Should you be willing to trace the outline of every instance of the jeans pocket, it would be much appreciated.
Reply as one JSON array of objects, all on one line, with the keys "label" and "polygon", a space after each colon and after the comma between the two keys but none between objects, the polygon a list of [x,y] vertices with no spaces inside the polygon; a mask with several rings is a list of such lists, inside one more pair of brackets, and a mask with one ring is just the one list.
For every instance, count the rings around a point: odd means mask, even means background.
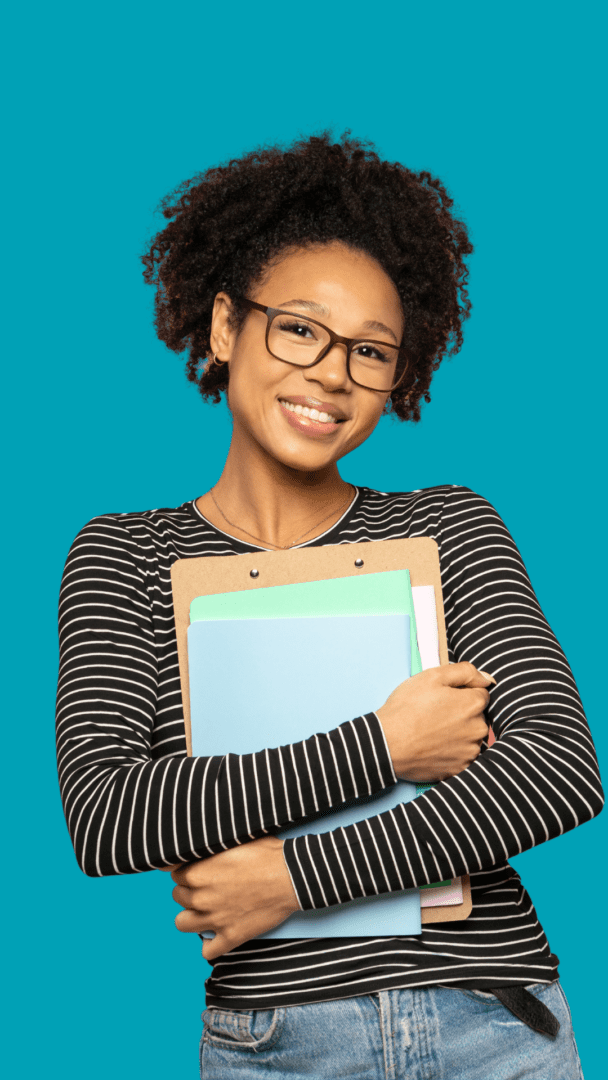
[{"label": "jeans pocket", "polygon": [[483,1004],[488,1007],[496,1007],[501,1008],[503,1007],[499,1001],[491,991],[485,991],[474,989],[457,987],[456,990],[473,1000]]},{"label": "jeans pocket", "polygon": [[204,1026],[202,1042],[225,1048],[253,1052],[261,1052],[274,1046],[280,1035],[284,1020],[285,1012],[284,1008],[264,1010],[231,1010],[218,1008],[206,1009],[202,1016]]}]

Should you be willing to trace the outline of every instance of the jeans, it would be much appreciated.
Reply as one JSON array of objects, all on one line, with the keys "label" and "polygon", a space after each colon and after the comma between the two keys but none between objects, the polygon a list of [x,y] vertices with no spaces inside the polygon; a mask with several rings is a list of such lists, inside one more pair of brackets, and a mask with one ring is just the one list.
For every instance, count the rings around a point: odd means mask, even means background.
[{"label": "jeans", "polygon": [[469,1080],[582,1080],[582,1072],[574,1038],[568,1004],[559,983],[527,987],[558,1017],[561,1027],[555,1039],[531,1030],[506,1009],[494,996],[482,991],[437,987],[414,990],[396,990],[333,1001],[265,1010],[245,1011],[209,1009],[203,1014],[204,1030],[200,1046],[201,1080],[257,1080],[264,1075],[276,1080],[308,1077],[317,1080]]}]

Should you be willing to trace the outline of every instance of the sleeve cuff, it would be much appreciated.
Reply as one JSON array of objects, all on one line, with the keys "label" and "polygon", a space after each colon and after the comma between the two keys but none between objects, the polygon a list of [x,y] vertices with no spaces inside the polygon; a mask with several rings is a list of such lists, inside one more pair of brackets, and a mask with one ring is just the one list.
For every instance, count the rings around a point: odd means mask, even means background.
[{"label": "sleeve cuff", "polygon": [[[283,851],[285,861],[301,910],[310,910],[347,902],[358,896],[373,895],[378,892],[400,886],[386,880],[381,891],[376,883],[378,877],[385,879],[380,863],[389,855],[389,851],[381,852],[371,835],[364,838],[363,849],[370,845],[375,849],[371,864],[367,854],[361,853],[359,858],[348,849],[352,843],[355,849],[362,838],[356,828],[345,844],[341,829],[335,833],[307,834],[284,840]],[[397,782],[383,728],[375,713],[369,713],[334,729],[343,741],[351,782],[349,786],[356,791],[357,797],[376,794]],[[354,830],[349,826],[346,833],[350,833]]]},{"label": "sleeve cuff", "polygon": [[376,794],[397,782],[383,727],[375,712],[371,712],[341,725],[336,730],[344,741],[349,767],[352,772],[353,786],[356,792],[356,797]]}]

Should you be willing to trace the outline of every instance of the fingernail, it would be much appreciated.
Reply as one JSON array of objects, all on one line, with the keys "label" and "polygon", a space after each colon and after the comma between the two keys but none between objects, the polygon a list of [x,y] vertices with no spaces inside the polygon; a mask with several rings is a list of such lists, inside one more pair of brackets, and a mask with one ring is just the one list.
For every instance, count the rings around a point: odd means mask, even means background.
[{"label": "fingernail", "polygon": [[480,670],[479,673],[483,677],[489,680],[496,686],[496,682],[495,678],[488,673]]}]

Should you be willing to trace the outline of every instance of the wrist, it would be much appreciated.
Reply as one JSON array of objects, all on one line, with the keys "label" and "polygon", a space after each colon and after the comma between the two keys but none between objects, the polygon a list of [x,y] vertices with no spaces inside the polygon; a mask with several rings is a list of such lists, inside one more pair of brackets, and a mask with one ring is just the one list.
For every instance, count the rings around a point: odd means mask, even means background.
[{"label": "wrist", "polygon": [[[374,711],[382,729],[395,776],[395,778],[405,778],[412,763],[409,755],[405,757],[404,753],[403,724],[402,720],[395,721],[391,707],[385,705]],[[396,728],[399,723],[399,729]]]},{"label": "wrist", "polygon": [[268,838],[269,843],[268,852],[269,858],[267,872],[273,883],[273,892],[277,906],[281,911],[283,920],[294,912],[300,910],[300,907],[291,876],[284,855],[284,842],[278,838]]}]

